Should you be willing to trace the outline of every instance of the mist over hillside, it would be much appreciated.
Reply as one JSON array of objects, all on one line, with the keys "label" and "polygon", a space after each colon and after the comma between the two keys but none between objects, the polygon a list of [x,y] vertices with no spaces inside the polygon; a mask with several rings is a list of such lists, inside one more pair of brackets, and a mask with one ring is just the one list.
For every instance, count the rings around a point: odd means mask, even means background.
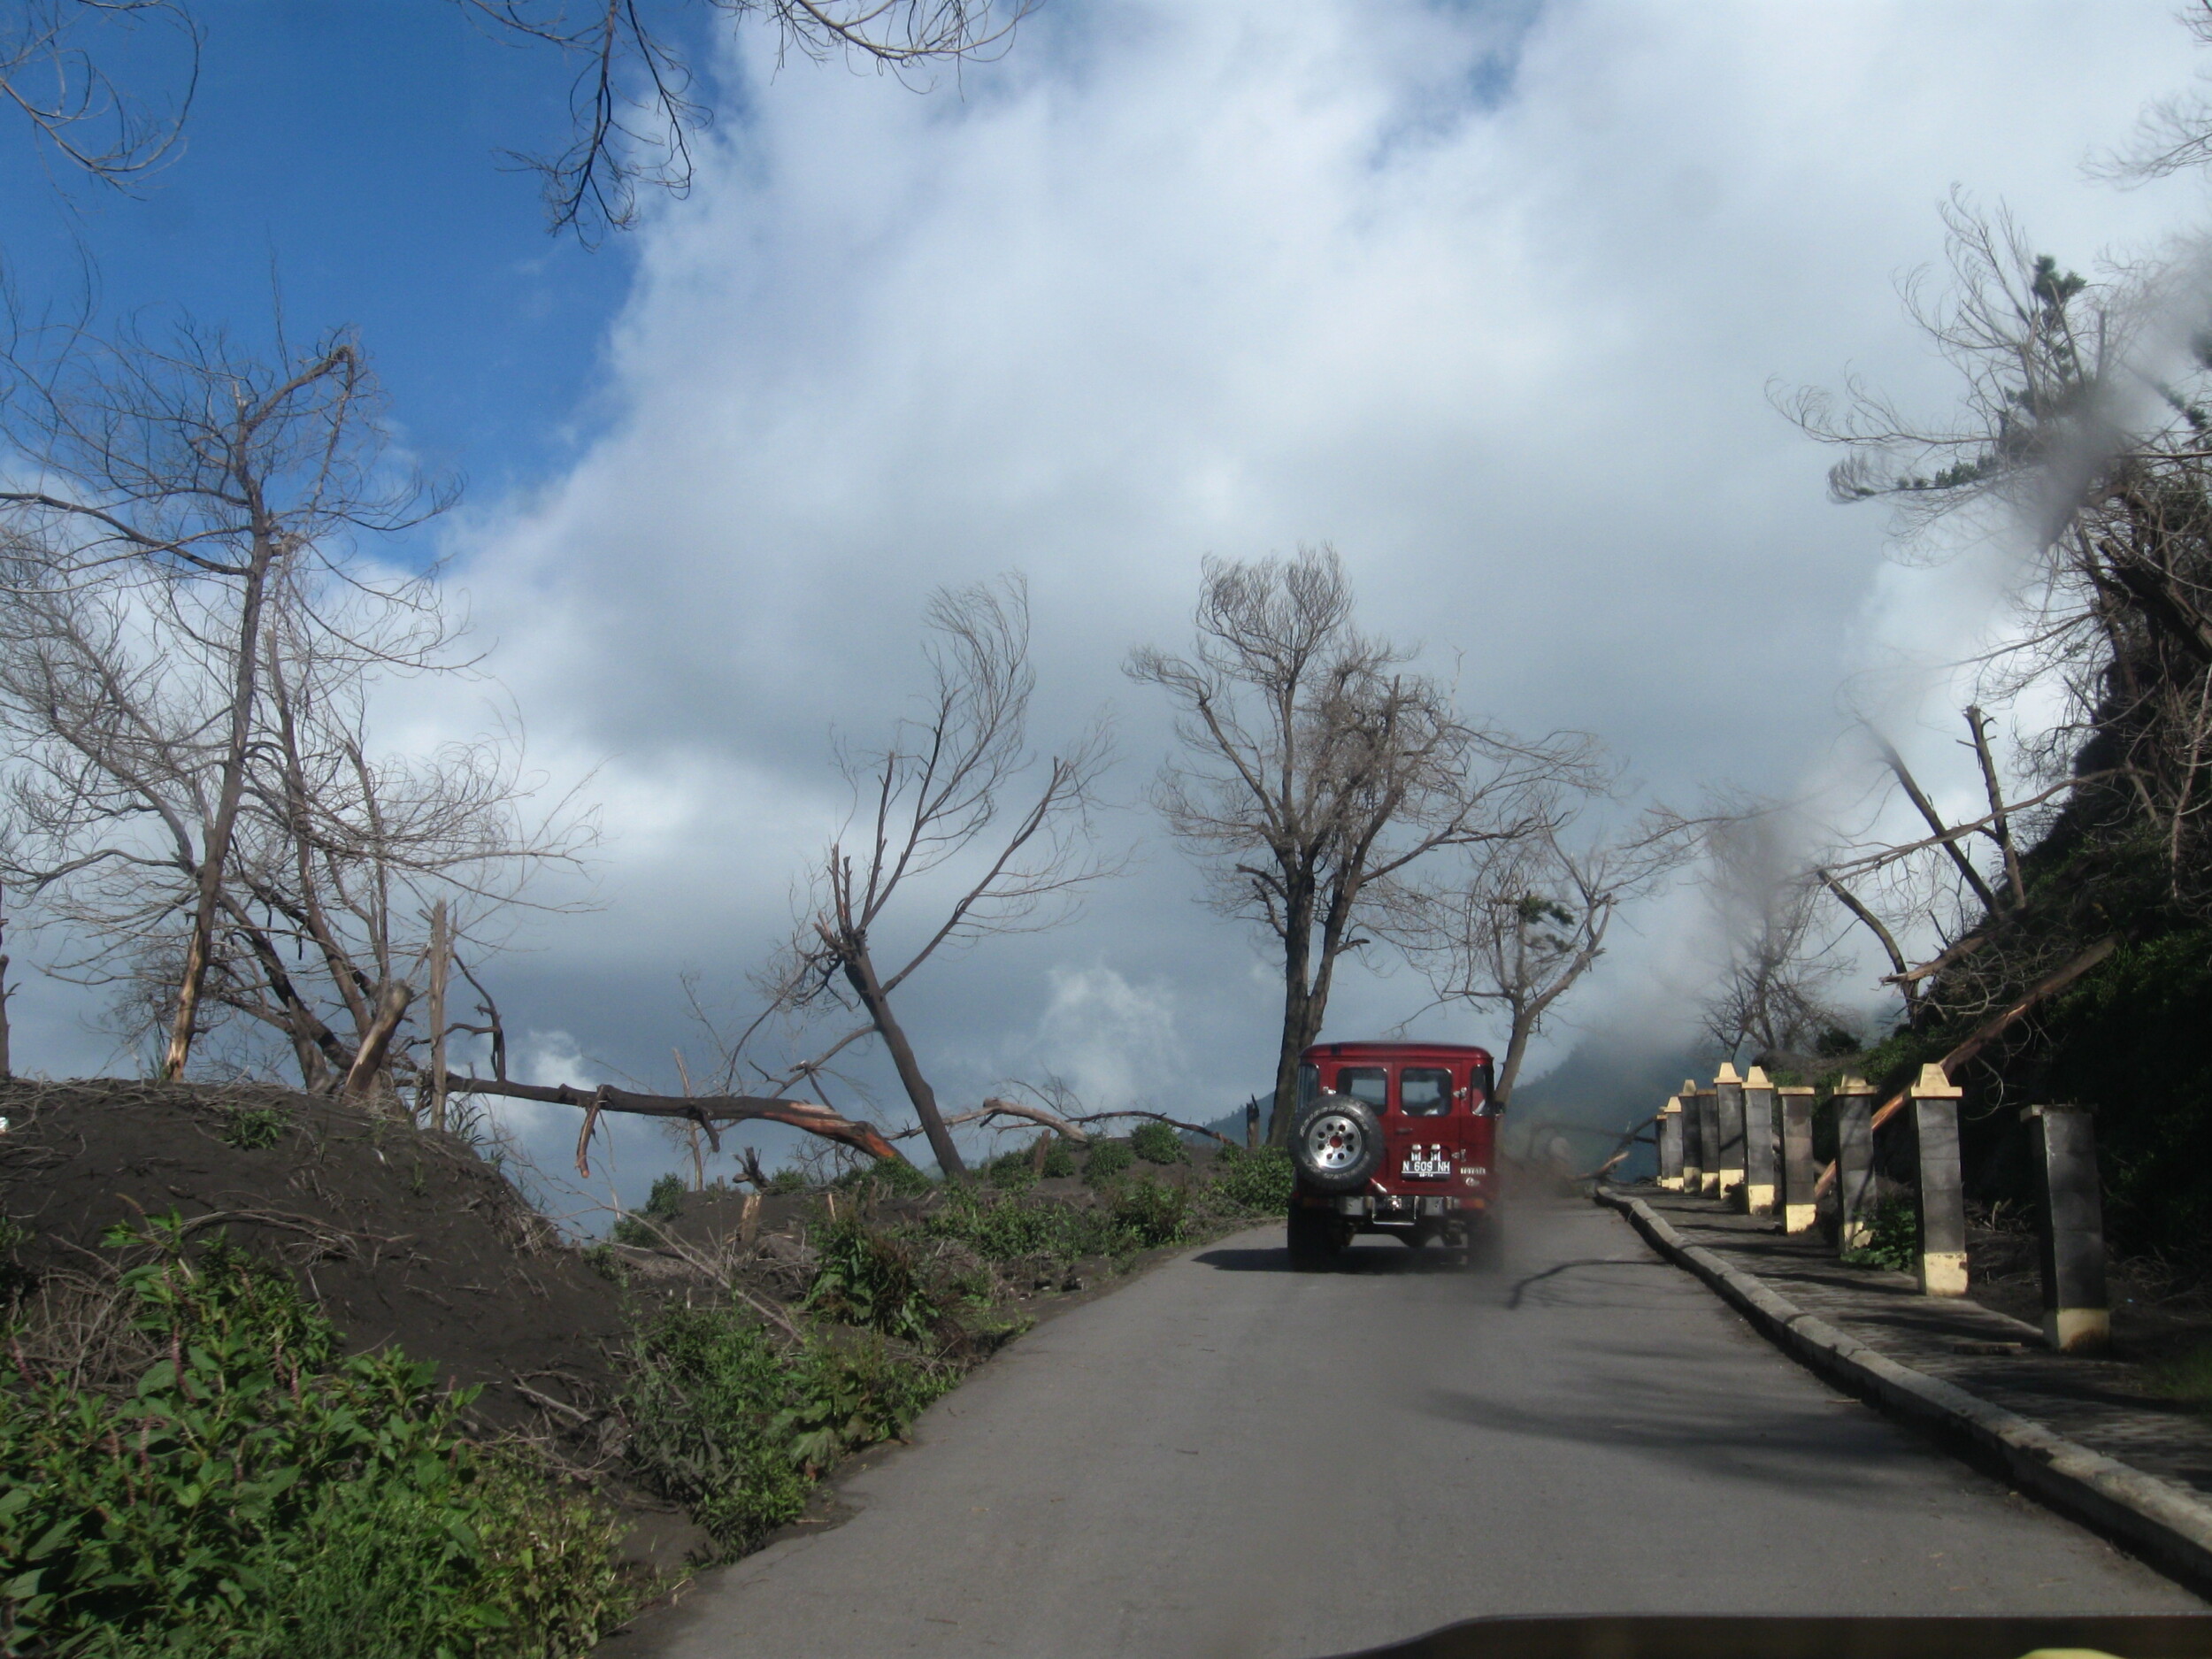
[{"label": "mist over hillside", "polygon": [[[1576,1160],[1590,1164],[1599,1163],[1629,1124],[1650,1117],[1686,1079],[1709,1079],[1717,1063],[1709,1042],[1694,1041],[1673,1047],[1644,1033],[1603,1033],[1584,1038],[1551,1071],[1515,1089],[1509,1112],[1507,1146],[1515,1153],[1525,1153],[1553,1135],[1564,1136]],[[1640,1146],[1617,1172],[1630,1180],[1652,1172],[1653,1153]]]}]

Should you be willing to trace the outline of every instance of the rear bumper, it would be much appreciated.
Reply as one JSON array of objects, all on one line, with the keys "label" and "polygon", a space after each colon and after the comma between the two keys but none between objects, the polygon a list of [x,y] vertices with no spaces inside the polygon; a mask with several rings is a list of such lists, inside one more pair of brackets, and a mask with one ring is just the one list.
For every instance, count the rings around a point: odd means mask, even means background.
[{"label": "rear bumper", "polygon": [[1421,1220],[1487,1210],[1487,1198],[1479,1194],[1463,1197],[1439,1194],[1402,1195],[1366,1194],[1332,1196],[1301,1193],[1296,1195],[1295,1202],[1306,1207],[1328,1209],[1343,1217],[1385,1224],[1393,1223],[1410,1224]]}]

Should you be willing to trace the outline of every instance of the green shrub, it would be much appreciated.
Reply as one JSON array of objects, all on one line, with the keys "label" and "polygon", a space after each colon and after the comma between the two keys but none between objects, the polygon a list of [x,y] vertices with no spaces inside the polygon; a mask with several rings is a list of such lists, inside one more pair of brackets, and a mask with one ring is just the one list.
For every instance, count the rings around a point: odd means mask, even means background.
[{"label": "green shrub", "polygon": [[[407,1483],[391,1481],[346,1488],[300,1554],[286,1557],[287,1590],[219,1651],[265,1659],[418,1659],[426,1652],[480,1655],[582,1655],[630,1611],[635,1598],[605,1566],[619,1531],[589,1499],[557,1489],[539,1472],[511,1456],[480,1453],[472,1515],[457,1537],[452,1509]],[[473,1598],[455,1594],[467,1576],[477,1581]]]},{"label": "green shrub", "polygon": [[787,1167],[779,1170],[770,1176],[766,1189],[769,1194],[780,1195],[802,1193],[809,1189],[810,1182],[803,1171],[793,1167]]},{"label": "green shrub", "polygon": [[615,1255],[608,1243],[602,1241],[586,1247],[580,1253],[583,1263],[592,1271],[618,1286],[626,1287],[628,1281],[627,1269],[622,1260]]},{"label": "green shrub", "polygon": [[618,1217],[611,1227],[610,1236],[613,1242],[639,1248],[653,1248],[664,1243],[659,1225],[638,1214],[625,1214]]},{"label": "green shrub", "polygon": [[987,1259],[1000,1261],[1054,1253],[1068,1234],[1067,1209],[1011,1196],[987,1197],[971,1187],[949,1188],[945,1203],[925,1225],[933,1235],[959,1240]]},{"label": "green shrub", "polygon": [[819,1228],[812,1235],[818,1263],[804,1304],[811,1310],[888,1335],[918,1342],[929,1340],[948,1320],[948,1313],[926,1279],[912,1240],[850,1216]]},{"label": "green shrub", "polygon": [[896,1356],[879,1341],[846,1348],[815,1342],[800,1350],[786,1392],[789,1402],[775,1421],[778,1430],[787,1436],[787,1454],[810,1479],[826,1472],[849,1450],[902,1436],[917,1415],[957,1380],[957,1372],[950,1366],[930,1366]]},{"label": "green shrub", "polygon": [[1034,1145],[999,1156],[985,1165],[985,1178],[994,1185],[1010,1191],[1025,1191],[1039,1179],[1063,1179],[1077,1174],[1073,1143],[1056,1135],[1045,1142],[1041,1165]]},{"label": "green shrub", "polygon": [[587,1502],[558,1498],[545,1478],[519,1457],[474,1446],[457,1421],[469,1397],[439,1394],[435,1369],[389,1350],[340,1361],[335,1333],[281,1273],[218,1240],[188,1255],[182,1223],[173,1215],[108,1242],[150,1247],[154,1259],[122,1273],[117,1290],[159,1353],[127,1396],[113,1397],[18,1363],[0,1378],[0,1648],[95,1654],[194,1653],[274,1659],[317,1654],[526,1655],[580,1653],[626,1609],[611,1522]]},{"label": "green shrub", "polygon": [[15,1258],[15,1254],[31,1237],[30,1231],[13,1218],[0,1212],[0,1321],[4,1321],[10,1306],[33,1283],[33,1277]]},{"label": "green shrub", "polygon": [[1188,1154],[1179,1133],[1169,1124],[1148,1121],[1136,1128],[1128,1138],[1129,1148],[1135,1157],[1152,1164],[1166,1165],[1187,1161]]},{"label": "green shrub", "polygon": [[803,1505],[806,1481],[787,1454],[787,1438],[775,1425],[785,1405],[783,1358],[760,1328],[727,1308],[671,1304],[645,1324],[632,1345],[621,1405],[629,1432],[627,1459],[658,1495],[684,1505],[724,1551],[734,1554],[756,1547],[769,1532],[795,1518]]},{"label": "green shrub", "polygon": [[1128,1170],[1135,1163],[1134,1155],[1127,1143],[1112,1141],[1102,1141],[1094,1144],[1084,1167],[1084,1180],[1095,1187]]},{"label": "green shrub", "polygon": [[1188,1211],[1188,1195],[1183,1189],[1143,1175],[1120,1187],[1113,1195],[1111,1212],[1114,1222],[1125,1233],[1137,1248],[1152,1248],[1174,1242],[1183,1235]]},{"label": "green shrub", "polygon": [[1205,1188],[1208,1199],[1224,1208],[1254,1214],[1279,1215],[1286,1213],[1295,1179],[1294,1163],[1286,1149],[1270,1147],[1251,1150],[1232,1146],[1222,1148]]},{"label": "green shrub", "polygon": [[643,1211],[646,1216],[663,1221],[674,1221],[681,1217],[687,1190],[680,1177],[672,1172],[657,1178],[652,1185]]},{"label": "green shrub", "polygon": [[2153,1391],[2197,1411],[2212,1410],[2212,1346],[2200,1346],[2163,1360],[2149,1368]]},{"label": "green shrub", "polygon": [[1916,1204],[1909,1199],[1895,1198],[1878,1203],[1869,1218],[1869,1240],[1840,1257],[1846,1265],[1903,1271],[1912,1271],[1917,1263],[1917,1218]]},{"label": "green shrub", "polygon": [[905,1197],[924,1195],[934,1190],[936,1185],[927,1174],[903,1158],[891,1156],[847,1171],[833,1184],[845,1190],[858,1190],[872,1187],[887,1195]]},{"label": "green shrub", "polygon": [[283,1112],[272,1109],[234,1108],[227,1112],[220,1138],[227,1145],[237,1149],[254,1150],[268,1148],[279,1144],[289,1125],[289,1120]]},{"label": "green shrub", "polygon": [[748,1317],[731,1308],[670,1304],[651,1318],[633,1343],[622,1405],[630,1432],[627,1456],[654,1491],[685,1506],[726,1554],[741,1554],[801,1514],[810,1482],[851,1448],[902,1434],[918,1412],[957,1378],[954,1368],[899,1358],[875,1338],[849,1348],[819,1340],[780,1347]]}]

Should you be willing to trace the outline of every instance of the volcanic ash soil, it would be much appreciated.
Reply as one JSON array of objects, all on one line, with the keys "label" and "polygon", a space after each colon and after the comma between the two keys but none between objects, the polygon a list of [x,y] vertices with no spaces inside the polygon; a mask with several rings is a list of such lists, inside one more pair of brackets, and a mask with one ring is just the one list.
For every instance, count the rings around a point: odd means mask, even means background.
[{"label": "volcanic ash soil", "polygon": [[114,1081],[17,1082],[0,1085],[0,1211],[30,1233],[15,1255],[30,1274],[91,1267],[111,1225],[175,1212],[201,1237],[219,1229],[233,1242],[288,1267],[357,1352],[395,1344],[411,1357],[436,1363],[449,1384],[484,1387],[476,1409],[494,1423],[518,1425],[535,1417],[545,1401],[588,1402],[613,1385],[610,1354],[624,1334],[620,1291],[590,1267],[486,1160],[463,1141],[339,1102],[273,1087]]}]

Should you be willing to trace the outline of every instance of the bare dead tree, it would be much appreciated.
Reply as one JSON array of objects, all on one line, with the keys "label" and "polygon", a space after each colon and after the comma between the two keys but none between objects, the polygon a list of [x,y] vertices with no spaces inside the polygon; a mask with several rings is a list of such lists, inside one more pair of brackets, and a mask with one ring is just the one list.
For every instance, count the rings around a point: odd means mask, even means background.
[{"label": "bare dead tree", "polygon": [[[74,173],[119,189],[127,189],[174,157],[196,87],[202,34],[189,10],[178,0],[18,0],[0,16],[0,106],[11,107],[27,123],[42,146]],[[144,35],[157,32],[175,59],[165,71],[172,87],[166,96],[145,97],[118,81],[104,66],[111,53],[128,45],[140,65],[149,58]]]},{"label": "bare dead tree", "polygon": [[[1937,527],[1956,521],[1973,533],[2027,531],[2035,557],[2019,571],[2014,639],[1980,664],[1978,703],[2011,700],[2038,684],[2062,694],[2064,715],[2022,746],[2030,787],[2077,781],[2063,809],[2080,833],[2105,840],[2140,823],[2165,847],[2172,902],[2193,911],[2212,909],[2212,894],[2200,875],[2212,774],[2212,387],[2199,346],[2209,321],[2200,252],[2164,265],[2112,271],[2094,282],[2034,253],[2016,226],[1955,201],[1947,212],[1953,281],[1939,299],[1909,289],[1915,317],[1961,375],[1961,406],[1947,419],[1917,420],[1855,383],[1840,401],[1801,392],[1785,405],[1809,433],[1847,450],[1831,479],[1838,499],[1891,502],[1909,549],[1939,557]],[[2007,802],[1985,826],[2010,852],[2001,872],[2009,900],[1976,872],[1977,897],[1990,912],[2018,908],[2027,891]],[[1986,718],[1975,714],[1978,748],[1986,750]]]},{"label": "bare dead tree", "polygon": [[[198,878],[163,1076],[180,1076],[188,1057],[210,962],[262,696],[263,636],[273,593],[289,591],[305,624],[318,626],[318,597],[366,589],[349,554],[355,533],[399,531],[444,508],[450,494],[381,470],[378,392],[357,342],[339,334],[295,353],[279,334],[268,357],[241,350],[222,333],[180,323],[158,344],[134,332],[111,342],[65,333],[49,357],[11,358],[7,432],[38,478],[36,487],[0,491],[18,557],[41,565],[46,586],[105,582],[160,609],[205,661],[219,661],[225,686],[214,793],[194,860]],[[387,610],[428,614],[420,578],[375,585]],[[426,662],[439,642],[415,639],[403,649]]]},{"label": "bare dead tree", "polygon": [[573,230],[588,242],[636,222],[641,189],[687,194],[694,173],[694,138],[711,119],[711,100],[702,91],[687,35],[691,19],[704,13],[731,24],[758,19],[774,32],[780,51],[821,62],[835,57],[914,83],[939,66],[992,58],[1010,45],[1015,28],[1041,0],[605,0],[576,11],[560,0],[461,0],[472,15],[496,32],[556,48],[578,64],[570,98],[573,135],[565,150],[548,155],[506,152],[514,163],[541,176],[549,225],[556,232]]},{"label": "bare dead tree", "polygon": [[[4,950],[0,950],[0,1081],[11,1080],[13,1077],[12,1055],[11,1024],[8,1003],[14,992],[6,980],[10,959]],[[4,940],[5,914],[0,912],[0,941]]]},{"label": "bare dead tree", "polygon": [[[1962,711],[1975,778],[1984,795],[1986,810],[1955,823],[1948,820],[1893,744],[1870,728],[1870,746],[1889,783],[1870,794],[1868,826],[1836,834],[1812,870],[1815,880],[1878,945],[1891,969],[1883,980],[1901,994],[1905,1024],[1917,1028],[1935,1009],[1923,998],[1925,986],[1938,976],[1947,976],[1942,1011],[1949,1018],[1976,1015],[2022,976],[2039,974],[2049,941],[2011,939],[2011,924],[2031,903],[2021,827],[2045,828],[2052,817],[2051,802],[2099,779],[2082,772],[2026,795],[2008,797],[1993,734],[1993,722],[1983,709],[1970,705]],[[1893,802],[1901,799],[1929,833],[1904,839],[1879,829],[1894,822]],[[1969,972],[1960,966],[2001,935],[2008,941]],[[1995,856],[1986,872],[1975,859],[1973,848],[1985,841]]]},{"label": "bare dead tree", "polygon": [[[2142,114],[2131,145],[2092,163],[2091,173],[2124,185],[2133,185],[2212,165],[2212,94],[2202,86],[2153,103]],[[2200,46],[2212,46],[2212,0],[2196,0],[2179,14],[2179,20]]]},{"label": "bare dead tree", "polygon": [[[110,344],[72,336],[45,362],[15,361],[12,431],[37,469],[35,487],[0,493],[12,541],[0,619],[0,701],[24,763],[13,780],[17,823],[10,855],[17,879],[85,933],[78,969],[117,985],[134,976],[169,1030],[159,1071],[180,1076],[213,1001],[284,1031],[311,1087],[349,1074],[397,1034],[406,977],[396,941],[422,923],[409,907],[433,887],[486,916],[513,897],[511,872],[575,851],[571,828],[525,828],[520,763],[503,735],[412,761],[375,758],[368,747],[366,691],[381,672],[465,667],[429,577],[374,577],[353,555],[357,533],[406,528],[450,497],[381,466],[376,393],[357,346],[343,335],[259,359],[188,325],[158,348],[134,335]],[[342,1041],[303,985],[320,979],[355,1037]]]},{"label": "bare dead tree", "polygon": [[[324,615],[350,624],[343,650],[307,626],[288,582],[265,611],[258,696],[249,728],[244,777],[211,927],[197,1032],[235,1019],[281,1039],[308,1089],[383,1090],[393,1069],[414,1064],[402,1023],[428,956],[426,931],[442,900],[453,937],[474,948],[495,935],[534,871],[576,859],[592,827],[565,800],[533,812],[534,787],[511,733],[451,743],[427,756],[380,756],[371,747],[367,705],[374,672],[419,637],[426,619],[411,606],[394,628],[331,603]],[[150,606],[143,590],[105,584],[31,586],[19,567],[14,594],[0,611],[0,714],[18,757],[6,788],[11,827],[0,864],[65,930],[76,949],[55,966],[66,978],[108,986],[165,1027],[189,951],[229,758],[227,701],[234,680],[225,640],[175,605]]]},{"label": "bare dead tree", "polygon": [[[840,766],[854,792],[854,812],[815,866],[792,935],[760,978],[770,1018],[845,1011],[860,1017],[811,1058],[781,1075],[783,1084],[818,1077],[835,1055],[870,1034],[880,1040],[941,1169],[955,1175],[965,1168],[894,1001],[903,986],[943,949],[995,935],[1049,928],[1070,918],[1083,889],[1119,867],[1097,848],[1092,820],[1095,787],[1113,754],[1103,726],[1091,727],[1060,753],[1037,764],[1026,741],[1028,706],[1034,679],[1028,657],[1029,622],[1025,584],[1011,576],[997,583],[937,591],[926,610],[932,688],[918,716],[899,722],[882,748],[840,753]],[[752,1033],[726,1049],[726,1071]]]},{"label": "bare dead tree", "polygon": [[1318,1037],[1340,956],[1368,943],[1362,932],[1379,917],[1379,887],[1438,849],[1517,839],[1540,828],[1551,804],[1544,787],[1595,767],[1588,740],[1570,734],[1528,743],[1463,718],[1445,685],[1408,669],[1414,654],[1355,627],[1353,592],[1335,550],[1324,545],[1285,561],[1206,561],[1190,655],[1141,648],[1126,664],[1132,679],[1163,688],[1177,710],[1181,756],[1162,767],[1153,797],[1171,831],[1205,865],[1217,909],[1263,927],[1282,949],[1284,1004],[1270,1138],[1281,1145],[1292,1130],[1297,1055]]},{"label": "bare dead tree", "polygon": [[1694,854],[1698,843],[1692,827],[1665,814],[1650,814],[1617,833],[1577,833],[1597,780],[1582,790],[1551,789],[1552,805],[1525,836],[1477,844],[1391,895],[1391,935],[1428,976],[1439,999],[1494,1010],[1506,1019],[1506,1042],[1494,1087],[1498,1105],[1509,1103],[1530,1041],[1603,953],[1609,931],[1621,908],[1645,895]]},{"label": "bare dead tree", "polygon": [[[541,176],[550,229],[574,232],[588,243],[635,223],[643,193],[687,194],[695,173],[694,144],[714,116],[715,91],[694,62],[712,45],[701,23],[764,23],[776,40],[778,58],[844,59],[925,90],[939,70],[998,57],[1040,0],[595,0],[578,8],[563,0],[456,0],[465,13],[492,35],[552,50],[576,65],[569,91],[570,140],[550,154],[503,150],[511,165]],[[175,157],[196,90],[203,32],[189,0],[19,0],[0,21],[0,106],[16,110],[44,148],[73,172],[127,190]],[[106,65],[127,53],[134,69],[163,83],[150,96],[118,80]],[[166,51],[148,50],[156,35]]]},{"label": "bare dead tree", "polygon": [[1809,1052],[1823,1033],[1846,1020],[1828,998],[1843,969],[1818,930],[1824,887],[1803,865],[1793,825],[1774,808],[1755,803],[1734,812],[1714,812],[1705,821],[1706,879],[1724,954],[1717,987],[1703,1008],[1706,1031],[1728,1055],[1741,1056],[1747,1046],[1759,1062]]}]

